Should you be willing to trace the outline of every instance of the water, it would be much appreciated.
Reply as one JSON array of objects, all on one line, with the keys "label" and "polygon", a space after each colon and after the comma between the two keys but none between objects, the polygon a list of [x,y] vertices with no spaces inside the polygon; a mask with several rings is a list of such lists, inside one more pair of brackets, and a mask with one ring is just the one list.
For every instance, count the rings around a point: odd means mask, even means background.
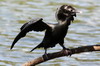
[{"label": "water", "polygon": [[[56,23],[55,14],[56,9],[61,5],[66,4],[68,4],[73,6],[78,9],[76,10],[80,10],[84,13],[80,14],[77,14],[77,16],[75,19],[75,20],[70,26],[68,34],[65,39],[65,43],[66,47],[75,47],[89,45],[100,44],[100,14],[99,16],[100,10],[100,0],[0,0],[0,66],[20,66],[24,63],[40,56],[44,53],[44,49],[37,49],[33,52],[32,53],[28,53],[30,50],[41,42],[44,34],[44,32],[31,32],[27,34],[27,36],[19,41],[18,42],[15,46],[13,50],[10,50],[10,48],[11,44],[15,37],[19,32],[21,30],[19,30],[22,25],[23,24],[33,18],[40,17],[42,17],[43,18],[45,22]],[[87,65],[94,66],[99,66],[100,64],[100,52],[88,52],[86,53],[76,54],[70,57],[63,57],[51,60],[47,62],[37,65],[38,66],[89,66]],[[54,52],[58,51],[62,49],[58,44],[56,47],[49,49],[48,48],[48,52]]]}]

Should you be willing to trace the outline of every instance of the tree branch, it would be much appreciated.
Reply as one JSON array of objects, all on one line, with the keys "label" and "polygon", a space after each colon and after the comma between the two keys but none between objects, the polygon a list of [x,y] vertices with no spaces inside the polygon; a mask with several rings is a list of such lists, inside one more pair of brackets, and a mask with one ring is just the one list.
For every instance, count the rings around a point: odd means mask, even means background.
[{"label": "tree branch", "polygon": [[100,45],[91,45],[89,46],[84,46],[76,48],[73,48],[68,51],[69,50],[63,50],[58,52],[52,53],[48,53],[47,56],[43,55],[43,56],[35,59],[31,61],[27,62],[21,66],[34,66],[43,62],[56,58],[60,57],[67,56],[79,53],[86,52],[99,51],[100,51]]}]

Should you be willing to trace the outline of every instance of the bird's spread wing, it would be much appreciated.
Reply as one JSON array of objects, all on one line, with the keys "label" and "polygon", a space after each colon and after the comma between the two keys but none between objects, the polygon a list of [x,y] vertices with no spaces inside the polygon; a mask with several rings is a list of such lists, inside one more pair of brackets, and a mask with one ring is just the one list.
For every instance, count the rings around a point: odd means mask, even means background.
[{"label": "bird's spread wing", "polygon": [[39,19],[33,19],[26,23],[20,28],[21,30],[19,34],[17,35],[12,44],[10,49],[12,49],[17,41],[23,37],[25,37],[28,32],[33,30],[36,31],[42,31],[46,29],[50,28],[50,26],[42,21],[44,19],[40,18],[37,18]]}]

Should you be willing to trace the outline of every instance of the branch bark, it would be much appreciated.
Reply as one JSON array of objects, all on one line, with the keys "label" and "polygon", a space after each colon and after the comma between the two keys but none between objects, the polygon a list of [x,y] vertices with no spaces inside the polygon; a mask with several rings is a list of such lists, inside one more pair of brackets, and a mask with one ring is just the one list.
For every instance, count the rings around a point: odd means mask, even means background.
[{"label": "branch bark", "polygon": [[47,56],[43,55],[43,56],[35,59],[31,61],[27,62],[21,66],[34,66],[43,62],[56,58],[60,57],[67,56],[79,53],[88,52],[96,51],[100,51],[100,45],[91,45],[89,46],[84,46],[76,48],[73,48],[68,51],[69,50],[63,50],[58,52],[52,53],[48,53]]}]

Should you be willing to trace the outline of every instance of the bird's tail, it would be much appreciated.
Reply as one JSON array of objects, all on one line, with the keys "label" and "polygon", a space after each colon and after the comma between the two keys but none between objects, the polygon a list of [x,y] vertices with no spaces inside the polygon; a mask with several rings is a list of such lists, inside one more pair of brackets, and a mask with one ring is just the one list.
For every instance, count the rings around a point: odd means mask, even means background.
[{"label": "bird's tail", "polygon": [[41,44],[38,45],[29,52],[31,52],[37,48],[40,48],[41,46]]}]

